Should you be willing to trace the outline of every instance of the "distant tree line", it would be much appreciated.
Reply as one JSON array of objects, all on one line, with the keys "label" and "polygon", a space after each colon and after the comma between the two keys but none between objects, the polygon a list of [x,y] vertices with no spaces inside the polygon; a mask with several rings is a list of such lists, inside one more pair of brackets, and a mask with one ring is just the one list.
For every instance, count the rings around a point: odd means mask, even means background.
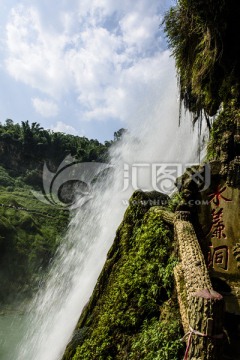
[{"label": "distant tree line", "polygon": [[109,148],[121,139],[126,130],[122,128],[114,133],[114,140],[106,141],[103,144],[96,139],[89,139],[84,136],[77,136],[45,129],[36,122],[23,121],[20,123],[14,123],[12,119],[7,119],[2,125],[0,122],[0,164],[6,169],[9,174],[15,178],[19,176],[29,185],[40,185],[41,179],[41,172],[44,160],[50,165],[50,169],[54,171],[65,157],[70,154],[78,160],[82,162],[109,162]]},{"label": "distant tree line", "polygon": [[[45,158],[47,156],[58,158],[62,158],[66,154],[70,153],[81,161],[106,161],[107,159],[108,149],[114,141],[105,141],[104,144],[95,139],[88,139],[84,136],[81,137],[45,129],[41,127],[39,123],[35,122],[30,124],[29,121],[22,121],[21,124],[15,123],[10,119],[7,119],[4,124],[0,124],[0,141],[5,141],[12,143],[18,143],[25,152],[31,152],[38,156]],[[116,132],[115,141],[119,140],[121,130]]]}]

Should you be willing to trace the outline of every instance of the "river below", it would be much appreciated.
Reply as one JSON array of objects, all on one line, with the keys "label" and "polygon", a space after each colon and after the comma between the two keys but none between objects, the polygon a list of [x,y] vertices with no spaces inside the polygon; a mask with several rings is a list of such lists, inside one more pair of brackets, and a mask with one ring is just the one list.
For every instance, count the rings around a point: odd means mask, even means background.
[{"label": "river below", "polygon": [[23,336],[25,332],[25,329],[27,325],[26,316],[22,314],[18,314],[15,312],[4,312],[0,314],[0,360],[16,360],[17,357],[16,352],[17,347]]}]

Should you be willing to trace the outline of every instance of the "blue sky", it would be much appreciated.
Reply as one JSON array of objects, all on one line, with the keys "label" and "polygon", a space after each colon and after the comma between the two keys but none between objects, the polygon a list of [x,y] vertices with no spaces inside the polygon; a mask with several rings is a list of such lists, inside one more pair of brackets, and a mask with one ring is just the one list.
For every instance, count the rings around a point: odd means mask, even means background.
[{"label": "blue sky", "polygon": [[169,54],[166,48],[162,32],[159,26],[162,20],[162,15],[169,5],[169,0],[60,0],[55,2],[48,0],[25,0],[21,1],[11,0],[0,0],[1,11],[0,18],[0,82],[1,86],[0,107],[0,123],[10,118],[17,122],[25,121],[38,122],[45,128],[99,139],[101,141],[113,139],[113,132],[122,127],[130,127],[132,118],[145,106],[157,101],[159,85]]}]

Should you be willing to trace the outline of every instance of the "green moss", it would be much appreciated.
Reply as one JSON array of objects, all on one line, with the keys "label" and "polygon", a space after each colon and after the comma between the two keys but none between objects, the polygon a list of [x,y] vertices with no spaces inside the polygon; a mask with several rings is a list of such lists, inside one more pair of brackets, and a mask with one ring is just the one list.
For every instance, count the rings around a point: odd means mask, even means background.
[{"label": "green moss", "polygon": [[178,205],[182,203],[183,201],[182,195],[178,191],[176,192],[172,195],[168,204],[168,208],[171,212],[175,212],[176,209]]},{"label": "green moss", "polygon": [[212,127],[210,135],[210,140],[208,144],[207,151],[207,160],[220,160],[224,156],[225,160],[231,160],[234,156],[234,135],[236,127],[236,119],[240,117],[240,111],[237,105],[233,99],[232,102],[225,104],[222,110],[218,116],[215,120]]},{"label": "green moss", "polygon": [[182,353],[183,344],[180,340],[182,336],[181,329],[181,323],[176,302],[172,301],[167,301],[162,307],[160,321],[157,317],[149,320],[145,320],[141,328],[141,330],[133,339],[128,359],[133,360],[143,359],[146,360],[179,360]]},{"label": "green moss", "polygon": [[99,278],[93,294],[80,319],[72,341],[67,348],[64,359],[104,360],[119,359],[150,359],[149,354],[144,349],[140,349],[142,340],[146,342],[146,348],[151,349],[152,359],[160,359],[159,354],[165,354],[161,359],[176,359],[181,347],[178,342],[179,334],[179,323],[178,316],[167,324],[163,320],[159,322],[160,314],[164,304],[171,297],[173,286],[173,270],[176,260],[172,254],[173,246],[173,230],[168,226],[164,224],[159,216],[155,211],[149,210],[152,198],[141,192],[136,192],[130,202],[130,206],[127,210],[123,221],[119,228],[112,248],[109,252],[107,261]]}]

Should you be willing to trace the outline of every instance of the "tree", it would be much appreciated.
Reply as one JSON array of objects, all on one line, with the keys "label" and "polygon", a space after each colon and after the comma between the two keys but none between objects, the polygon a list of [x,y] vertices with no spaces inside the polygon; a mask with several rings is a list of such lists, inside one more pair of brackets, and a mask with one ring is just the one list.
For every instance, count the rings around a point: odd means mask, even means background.
[{"label": "tree", "polygon": [[21,126],[22,134],[22,138],[24,146],[31,145],[33,141],[33,134],[31,130],[28,119],[27,121],[24,122],[24,121],[21,122],[22,128]]},{"label": "tree", "polygon": [[21,134],[21,128],[19,124],[14,124],[13,120],[7,118],[4,125],[1,125],[1,133],[5,135],[4,136],[5,138],[9,137],[11,139],[17,140],[20,138]]},{"label": "tree", "polygon": [[114,132],[114,141],[118,141],[122,139],[123,135],[128,131],[124,128],[119,129],[118,131]]}]

